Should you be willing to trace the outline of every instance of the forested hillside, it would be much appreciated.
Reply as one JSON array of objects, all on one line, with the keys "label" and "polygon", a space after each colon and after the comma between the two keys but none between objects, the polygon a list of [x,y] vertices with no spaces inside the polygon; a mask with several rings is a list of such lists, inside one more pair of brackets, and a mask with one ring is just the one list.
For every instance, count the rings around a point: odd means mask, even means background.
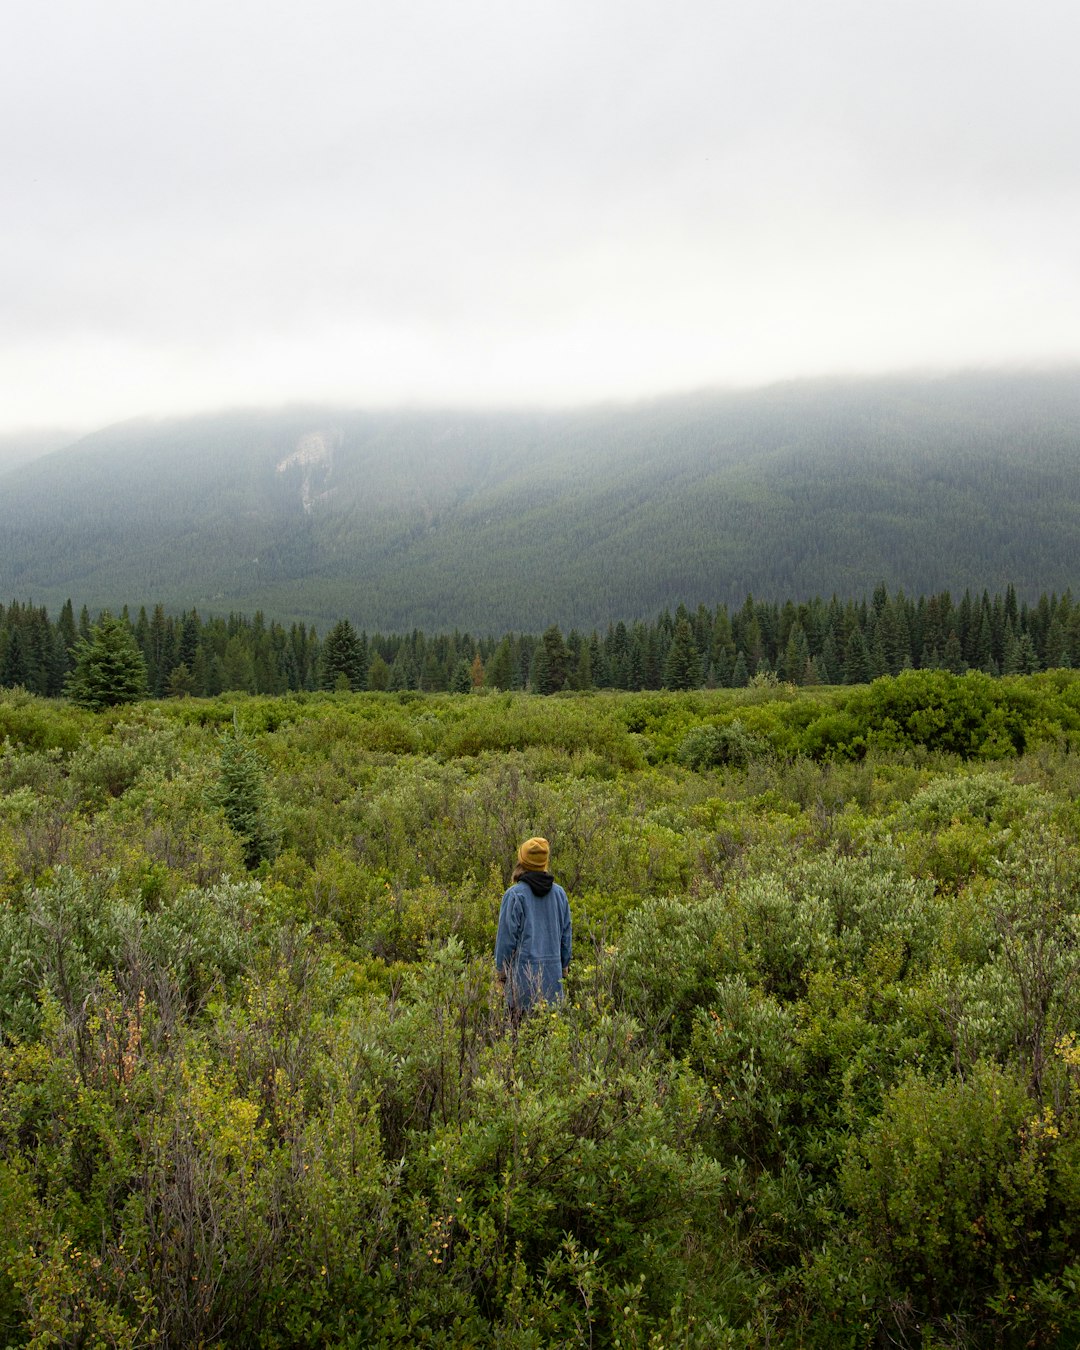
[{"label": "forested hillside", "polygon": [[22,465],[69,445],[74,438],[74,432],[57,429],[39,429],[20,433],[0,433],[0,476]]},{"label": "forested hillside", "polygon": [[[858,688],[796,691],[786,684],[690,693],[317,693],[168,700],[97,713],[15,691],[0,697],[0,1342],[36,1346],[474,1347],[684,1350],[1073,1349],[1080,1341],[1080,858],[1080,675],[1067,670],[1004,678],[911,670]],[[493,975],[497,910],[519,840],[545,835],[575,915],[567,1002],[512,1025]]]},{"label": "forested hillside", "polygon": [[761,599],[870,592],[880,582],[911,594],[1016,587],[1022,600],[1070,586],[1080,551],[1080,378],[1073,373],[784,385],[748,393],[710,394],[570,413],[363,413],[323,409],[247,413],[114,427],[5,475],[0,496],[0,593],[58,607],[73,593],[97,609],[153,594],[170,610],[243,611],[325,627],[343,615],[367,631],[541,631],[552,623],[579,629],[647,617],[677,603],[738,606],[749,591]]}]

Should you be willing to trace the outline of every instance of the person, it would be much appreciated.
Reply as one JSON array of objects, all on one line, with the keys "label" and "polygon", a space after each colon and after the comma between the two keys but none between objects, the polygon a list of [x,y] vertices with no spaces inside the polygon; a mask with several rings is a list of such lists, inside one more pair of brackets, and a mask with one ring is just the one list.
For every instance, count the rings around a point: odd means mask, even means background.
[{"label": "person", "polygon": [[567,975],[572,955],[572,925],[568,897],[549,870],[550,848],[547,839],[534,836],[520,845],[511,883],[502,897],[494,955],[497,979],[504,985],[507,1003],[513,1013],[519,1017],[540,1000],[553,1003],[563,999],[563,978]]}]

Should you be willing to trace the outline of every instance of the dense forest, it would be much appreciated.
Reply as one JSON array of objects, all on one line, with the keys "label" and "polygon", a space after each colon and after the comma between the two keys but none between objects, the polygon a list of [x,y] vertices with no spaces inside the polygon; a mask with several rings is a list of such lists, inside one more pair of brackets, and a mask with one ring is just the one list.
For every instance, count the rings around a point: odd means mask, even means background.
[{"label": "dense forest", "polygon": [[[169,616],[161,605],[117,616],[134,639],[145,667],[145,694],[214,696],[225,691],[276,693],[314,689],[456,691],[478,688],[554,693],[564,690],[743,687],[764,674],[797,685],[856,684],[906,669],[978,670],[991,675],[1029,673],[1056,667],[1080,667],[1080,610],[1069,594],[1043,596],[1033,605],[1018,602],[1013,586],[1002,595],[954,598],[947,592],[915,599],[879,586],[869,600],[765,603],[748,596],[738,609],[679,606],[651,622],[619,623],[586,634],[552,625],[541,634],[507,633],[498,639],[461,633],[370,635],[340,618],[321,641],[313,627],[266,622],[262,615],[201,619],[197,611]],[[53,622],[45,608],[18,601],[0,609],[0,684],[51,697],[64,693],[80,649],[95,627],[85,605],[77,619],[70,599]]]},{"label": "dense forest", "polygon": [[1015,587],[1022,600],[1071,586],[1080,549],[1080,479],[1076,472],[1080,377],[1068,372],[789,384],[738,393],[708,393],[633,405],[548,413],[384,412],[310,408],[126,424],[107,429],[0,475],[0,595],[32,597],[55,611],[75,592],[94,609],[118,609],[133,596],[155,597],[171,612],[246,613],[326,629],[339,618],[380,632],[590,629],[687,605],[739,606],[746,593],[778,603],[788,596],[869,594],[878,583],[913,594]]},{"label": "dense forest", "polygon": [[[163,699],[96,711],[14,689],[0,692],[0,1344],[35,1346],[635,1347],[1072,1349],[1080,1340],[1080,673],[1059,669],[1025,676],[912,669],[855,687],[796,687],[763,674],[746,688],[677,692],[316,692]],[[536,832],[551,840],[554,870],[572,897],[575,945],[566,1003],[512,1024],[492,976],[494,925],[518,841]],[[137,646],[120,621],[102,619],[96,636]]]}]

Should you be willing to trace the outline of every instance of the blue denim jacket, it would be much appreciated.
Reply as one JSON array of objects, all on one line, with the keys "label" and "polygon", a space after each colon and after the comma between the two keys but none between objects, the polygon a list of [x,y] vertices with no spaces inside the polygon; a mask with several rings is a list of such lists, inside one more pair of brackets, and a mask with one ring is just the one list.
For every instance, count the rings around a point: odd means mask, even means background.
[{"label": "blue denim jacket", "polygon": [[568,899],[565,890],[555,883],[547,894],[537,896],[525,881],[517,881],[502,896],[495,950],[495,966],[507,979],[507,1000],[513,1007],[525,1011],[541,998],[549,1002],[559,1001],[563,998],[562,972],[570,963],[572,951],[572,926]]}]

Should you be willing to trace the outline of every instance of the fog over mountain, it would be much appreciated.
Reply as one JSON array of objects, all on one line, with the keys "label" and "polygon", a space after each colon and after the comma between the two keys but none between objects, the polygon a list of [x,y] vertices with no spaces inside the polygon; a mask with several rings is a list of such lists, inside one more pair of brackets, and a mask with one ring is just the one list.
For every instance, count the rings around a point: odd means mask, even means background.
[{"label": "fog over mountain", "polygon": [[0,433],[0,475],[71,443],[76,437],[76,433],[69,429],[35,428],[29,430]]},{"label": "fog over mountain", "polygon": [[309,4],[55,0],[6,7],[0,71],[0,187],[10,208],[0,221],[0,427],[102,424],[126,418],[294,400],[371,407],[561,406],[714,386],[743,387],[796,377],[1080,359],[1080,127],[1074,91],[1080,8],[1069,0],[957,0],[887,5],[848,0],[681,0],[551,0]]},{"label": "fog over mountain", "polygon": [[5,474],[0,495],[0,594],[58,606],[67,596],[93,607],[162,602],[174,610],[255,612],[325,625],[342,615],[369,629],[539,630],[549,623],[583,627],[654,614],[665,604],[740,604],[748,592],[770,599],[867,593],[880,582],[912,592],[1015,587],[1023,597],[1072,586],[1080,544],[1080,373],[1054,373],[782,384],[750,393],[712,393],[566,412],[362,411],[325,407],[240,412],[112,426]]}]

